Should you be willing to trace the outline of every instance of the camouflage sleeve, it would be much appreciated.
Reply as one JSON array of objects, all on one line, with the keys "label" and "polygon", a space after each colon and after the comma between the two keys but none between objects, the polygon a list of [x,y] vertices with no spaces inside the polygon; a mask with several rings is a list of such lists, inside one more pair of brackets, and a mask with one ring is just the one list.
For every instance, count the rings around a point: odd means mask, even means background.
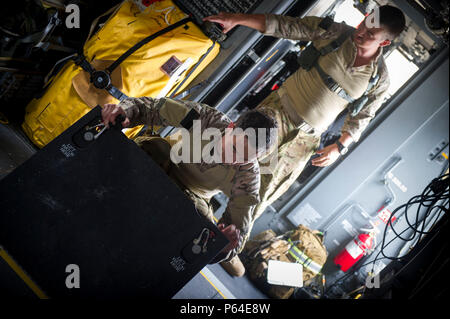
[{"label": "camouflage sleeve", "polygon": [[228,260],[240,253],[249,237],[252,223],[253,223],[253,211],[260,200],[259,196],[260,182],[259,164],[255,163],[250,163],[240,166],[233,180],[233,185],[231,191],[231,195],[226,210],[218,223],[223,223],[226,225],[234,224],[240,231],[239,245],[227,256],[226,260]]},{"label": "camouflage sleeve", "polygon": [[376,113],[383,103],[386,97],[388,89],[390,84],[389,77],[386,67],[384,63],[382,63],[378,72],[380,77],[378,83],[369,91],[368,96],[368,101],[362,109],[357,115],[353,117],[348,113],[341,131],[349,133],[355,142],[359,141],[362,133],[374,117]]},{"label": "camouflage sleeve", "polygon": [[149,97],[142,97],[138,98],[128,98],[120,102],[118,106],[124,110],[131,123],[130,127],[146,124],[148,125],[167,126],[180,126],[180,123],[190,111],[191,107],[181,102],[166,98],[156,99]]},{"label": "camouflage sleeve", "polygon": [[266,14],[266,29],[264,33],[266,35],[294,40],[311,41],[323,39],[323,40],[332,38],[343,32],[348,27],[343,23],[334,23],[326,30],[318,26],[324,18],[311,16],[302,18],[298,18],[286,16],[270,14]]},{"label": "camouflage sleeve", "polygon": [[131,123],[130,127],[146,124],[147,125],[181,127],[181,123],[188,113],[193,109],[199,114],[198,119],[201,120],[201,130],[212,127],[222,128],[224,122],[230,121],[223,113],[207,105],[191,101],[174,100],[169,98],[164,98],[156,99],[149,97],[141,97],[139,98],[128,98],[118,104],[125,112]]}]

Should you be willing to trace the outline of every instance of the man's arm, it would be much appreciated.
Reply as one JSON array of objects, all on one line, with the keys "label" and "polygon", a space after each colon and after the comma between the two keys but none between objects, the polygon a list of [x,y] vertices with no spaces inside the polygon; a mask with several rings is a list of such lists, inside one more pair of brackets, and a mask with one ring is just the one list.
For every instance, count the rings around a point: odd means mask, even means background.
[{"label": "man's arm", "polygon": [[178,127],[183,127],[189,130],[192,125],[194,120],[201,120],[201,130],[205,129],[209,127],[220,127],[227,118],[223,113],[205,104],[191,101],[180,101],[167,98],[163,98],[157,99],[149,97],[142,97],[138,98],[128,98],[117,105],[113,104],[108,104],[104,105],[102,112],[103,119],[105,123],[111,122],[115,124],[114,120],[119,113],[126,117],[122,127],[133,127],[139,125],[169,126]]},{"label": "man's arm", "polygon": [[[313,158],[311,162],[313,166],[324,167],[328,166],[335,162],[339,158],[340,154],[338,145],[335,143],[321,149],[316,152],[321,157]],[[339,140],[339,141],[343,146],[348,148],[354,140],[351,135],[347,132],[343,132]]]},{"label": "man's arm", "polygon": [[323,19],[320,17],[308,17],[300,18],[270,14],[244,14],[220,13],[220,14],[204,18],[203,20],[222,24],[224,33],[226,33],[236,26],[239,25],[250,27],[266,35],[295,40],[312,41],[318,39],[328,39],[343,31],[346,26],[338,23],[333,23],[327,31],[319,26]]},{"label": "man's arm", "polygon": [[227,33],[236,26],[239,25],[245,26],[256,30],[262,33],[266,30],[266,20],[265,15],[261,14],[250,14],[232,13],[228,13],[222,12],[217,15],[215,15],[204,18],[204,21],[208,21],[220,24],[223,28],[223,32]]},{"label": "man's arm", "polygon": [[233,179],[233,183],[231,191],[231,195],[226,209],[218,224],[231,225],[235,225],[239,232],[238,244],[231,250],[226,253],[220,254],[213,262],[228,261],[241,252],[245,244],[249,237],[253,221],[253,212],[256,206],[260,201],[259,197],[260,179],[259,167],[257,163],[249,163],[241,166]]},{"label": "man's arm", "polygon": [[[190,105],[185,102],[164,98],[156,99],[149,97],[143,97],[139,98],[127,98],[117,105],[123,109],[130,122],[130,127],[146,124],[146,125],[163,126],[169,126],[180,127],[182,122],[193,108],[193,105]],[[197,110],[197,119],[199,116],[199,110]]]}]

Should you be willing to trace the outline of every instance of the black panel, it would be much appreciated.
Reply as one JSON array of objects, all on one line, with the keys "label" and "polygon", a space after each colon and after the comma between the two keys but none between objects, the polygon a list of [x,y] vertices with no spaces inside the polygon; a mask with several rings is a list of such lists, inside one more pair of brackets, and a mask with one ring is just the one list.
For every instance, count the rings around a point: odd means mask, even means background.
[{"label": "black panel", "polygon": [[[87,143],[73,142],[86,130],[86,126],[98,121],[101,107],[97,107],[18,168],[0,181],[0,243],[50,297],[137,297],[142,296],[170,298],[223,249],[228,242],[215,226],[197,213],[192,203],[185,195],[150,158],[133,142],[127,139],[119,130],[108,129],[97,139]],[[209,241],[206,254],[185,256],[190,262],[183,265],[182,251],[189,251],[193,240],[199,236],[204,227],[209,228],[215,235]],[[80,269],[80,288],[68,289],[64,283],[68,274],[65,270],[68,264],[77,264]],[[178,261],[177,267],[170,265]]]}]

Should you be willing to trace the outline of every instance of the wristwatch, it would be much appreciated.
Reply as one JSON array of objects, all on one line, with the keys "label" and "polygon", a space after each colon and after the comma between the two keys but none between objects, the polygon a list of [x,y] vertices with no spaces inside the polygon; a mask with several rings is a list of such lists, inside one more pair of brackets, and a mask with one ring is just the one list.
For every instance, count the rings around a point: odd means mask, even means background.
[{"label": "wristwatch", "polygon": [[338,139],[335,143],[338,147],[339,151],[341,155],[345,155],[348,151],[348,148],[343,145]]}]

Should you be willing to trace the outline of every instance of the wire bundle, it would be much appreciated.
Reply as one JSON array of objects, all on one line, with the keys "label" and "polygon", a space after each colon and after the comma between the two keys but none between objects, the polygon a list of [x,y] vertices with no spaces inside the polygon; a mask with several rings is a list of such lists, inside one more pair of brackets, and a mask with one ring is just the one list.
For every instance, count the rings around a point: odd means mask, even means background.
[{"label": "wire bundle", "polygon": [[[385,253],[385,249],[392,243],[397,240],[401,240],[406,243],[415,240],[417,245],[424,236],[432,235],[433,236],[427,244],[405,265],[394,275],[396,276],[404,270],[428,245],[434,238],[442,227],[436,227],[436,223],[440,220],[443,213],[448,213],[449,195],[449,182],[448,163],[440,176],[432,180],[425,188],[421,194],[413,197],[406,203],[396,208],[392,213],[385,227],[380,249],[375,258],[369,262],[362,264],[362,259],[354,266],[355,272],[363,267],[372,264],[371,274],[373,274],[376,262],[380,260],[387,259],[394,261],[400,261],[406,258],[409,254],[414,245],[411,246],[408,252],[401,256],[389,256]],[[400,232],[396,230],[393,224],[394,217],[404,214],[406,222],[408,226]],[[350,272],[335,281],[327,290],[328,293],[336,284],[349,278],[354,272]],[[363,290],[363,295],[367,286],[364,285],[353,291],[345,295],[349,296],[357,291]],[[387,243],[386,239],[389,229],[396,235]],[[418,205],[415,214],[415,218],[410,216],[413,205]],[[403,237],[404,233],[412,230],[412,235]],[[419,213],[425,209],[425,212],[421,218]]]},{"label": "wire bundle", "polygon": [[[381,254],[384,258],[392,260],[400,260],[406,257],[408,253],[402,256],[389,256],[385,254],[384,249],[392,242],[397,239],[407,242],[415,240],[417,234],[419,235],[417,242],[421,240],[424,235],[428,235],[439,231],[439,228],[435,228],[437,221],[439,221],[443,212],[448,212],[449,194],[449,174],[447,173],[431,181],[421,194],[413,197],[406,203],[396,208],[392,213],[385,227],[380,251],[377,255],[375,259]],[[404,211],[405,220],[409,227],[398,233],[393,225],[392,221],[395,215]],[[417,204],[418,204],[415,216],[415,222],[412,223],[410,219],[409,212],[410,207]],[[385,244],[388,229],[391,229],[395,236],[389,243]],[[427,220],[434,215],[436,216],[430,227],[429,226],[430,231],[425,230],[428,224]],[[413,230],[411,236],[407,237],[402,237],[402,234],[408,230]],[[427,210],[422,218],[419,218],[420,213],[424,207]]]}]

